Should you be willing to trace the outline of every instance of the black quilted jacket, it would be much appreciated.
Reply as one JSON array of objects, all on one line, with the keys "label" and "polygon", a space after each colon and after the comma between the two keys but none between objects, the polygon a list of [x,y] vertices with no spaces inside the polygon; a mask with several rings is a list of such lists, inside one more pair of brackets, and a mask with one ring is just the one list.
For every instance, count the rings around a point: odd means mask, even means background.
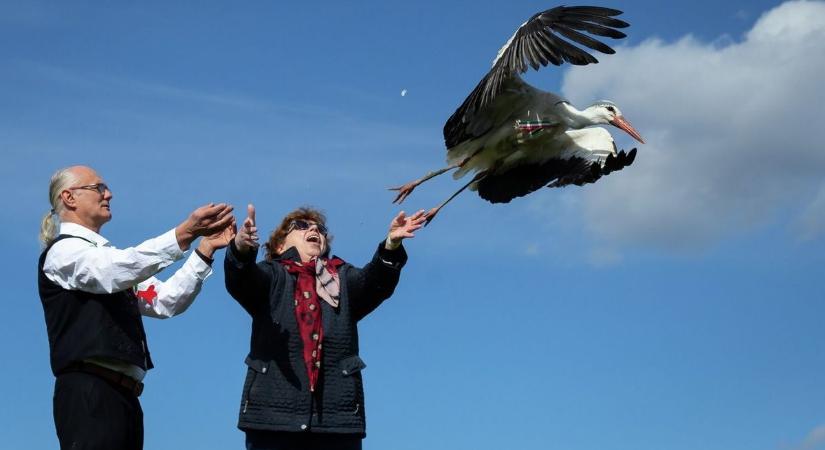
[{"label": "black quilted jacket", "polygon": [[[248,258],[242,257],[232,243],[225,253],[225,282],[228,291],[252,317],[250,352],[246,359],[248,368],[241,399],[238,427],[243,430],[365,434],[365,411],[361,371],[365,366],[359,355],[357,323],[393,293],[407,256],[403,246],[391,251],[385,249],[382,241],[370,263],[360,269],[346,263],[339,268],[341,292],[339,305],[336,309],[321,300],[324,336],[322,358],[322,372],[314,393],[309,391],[307,374],[302,355],[303,348],[294,312],[295,279],[278,261],[264,261],[256,264],[254,251]],[[291,248],[280,257],[298,260],[297,250]]]}]

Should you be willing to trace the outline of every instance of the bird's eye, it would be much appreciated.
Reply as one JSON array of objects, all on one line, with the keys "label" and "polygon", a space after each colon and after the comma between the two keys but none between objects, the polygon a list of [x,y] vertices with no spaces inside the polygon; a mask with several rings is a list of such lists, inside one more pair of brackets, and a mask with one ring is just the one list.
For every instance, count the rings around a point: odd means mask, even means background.
[{"label": "bird's eye", "polygon": [[615,113],[615,109],[611,106],[607,106],[606,108],[609,112],[614,113]]}]

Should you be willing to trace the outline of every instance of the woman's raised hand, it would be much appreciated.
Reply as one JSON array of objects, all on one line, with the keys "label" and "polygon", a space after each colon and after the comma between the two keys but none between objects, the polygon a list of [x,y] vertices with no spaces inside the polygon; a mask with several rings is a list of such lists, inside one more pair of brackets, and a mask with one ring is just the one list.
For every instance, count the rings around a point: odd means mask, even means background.
[{"label": "woman's raised hand", "polygon": [[255,222],[255,210],[254,205],[248,203],[247,210],[247,217],[244,221],[240,229],[235,236],[235,245],[238,250],[243,253],[246,253],[252,250],[257,250],[259,244],[258,239],[257,228]]},{"label": "woman's raised hand", "polygon": [[424,210],[420,210],[411,216],[406,216],[404,211],[402,211],[391,221],[388,238],[393,244],[397,245],[404,239],[414,237],[414,232],[422,227],[427,217]]}]

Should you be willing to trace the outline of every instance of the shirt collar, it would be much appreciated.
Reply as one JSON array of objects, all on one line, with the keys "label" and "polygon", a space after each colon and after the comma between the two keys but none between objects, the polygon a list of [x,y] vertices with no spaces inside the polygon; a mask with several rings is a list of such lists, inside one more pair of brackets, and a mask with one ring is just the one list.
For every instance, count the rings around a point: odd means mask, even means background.
[{"label": "shirt collar", "polygon": [[[295,263],[302,263],[299,252],[298,252],[296,247],[293,246],[286,250],[280,255],[272,257],[272,261],[282,261],[287,260],[291,261]],[[345,261],[334,255],[330,256],[326,256],[322,255],[321,258],[327,258],[330,262],[336,268],[344,263]]]},{"label": "shirt collar", "polygon": [[60,234],[65,234],[80,237],[88,240],[99,246],[109,246],[109,241],[99,234],[79,224],[68,222],[61,222],[60,227]]},{"label": "shirt collar", "polygon": [[273,260],[290,260],[294,262],[301,262],[300,255],[297,250],[294,246],[288,249],[281,254],[273,258]]}]

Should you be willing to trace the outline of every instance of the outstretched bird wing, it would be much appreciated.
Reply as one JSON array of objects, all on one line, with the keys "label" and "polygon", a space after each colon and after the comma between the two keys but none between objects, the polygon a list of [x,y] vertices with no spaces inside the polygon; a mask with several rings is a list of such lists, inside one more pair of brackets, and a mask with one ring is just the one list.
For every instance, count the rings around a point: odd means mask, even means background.
[{"label": "outstretched bird wing", "polygon": [[513,78],[516,83],[524,84],[517,75],[527,71],[528,66],[536,70],[549,64],[562,65],[565,61],[578,66],[599,62],[591,54],[567,41],[569,40],[605,54],[615,53],[612,48],[584,33],[617,39],[624,38],[625,34],[616,29],[629,26],[626,22],[613,18],[623,12],[614,9],[588,6],[569,7],[561,6],[536,14],[521,26],[499,52],[492,68],[444,125],[445,146],[450,149],[469,139],[475,138],[487,131],[478,126],[468,126],[501,92],[507,80]]},{"label": "outstretched bird wing", "polygon": [[615,143],[609,132],[602,127],[572,130],[557,136],[552,135],[539,137],[521,144],[519,150],[512,153],[508,160],[480,181],[475,187],[481,197],[493,203],[506,203],[514,198],[526,195],[544,186],[551,187],[560,187],[572,184],[580,186],[587,183],[593,183],[603,176],[631,165],[635,158],[636,148],[629,152],[617,151]]},{"label": "outstretched bird wing", "polygon": [[478,182],[477,190],[480,197],[492,203],[509,203],[512,199],[526,195],[543,187],[561,187],[573,184],[580,186],[589,183],[593,183],[602,177],[632,164],[636,155],[636,149],[632,148],[628,153],[622,150],[615,155],[611,154],[601,161],[593,161],[587,158],[576,156],[569,158],[551,158],[538,165],[523,165],[514,167],[504,172],[491,174]]}]

